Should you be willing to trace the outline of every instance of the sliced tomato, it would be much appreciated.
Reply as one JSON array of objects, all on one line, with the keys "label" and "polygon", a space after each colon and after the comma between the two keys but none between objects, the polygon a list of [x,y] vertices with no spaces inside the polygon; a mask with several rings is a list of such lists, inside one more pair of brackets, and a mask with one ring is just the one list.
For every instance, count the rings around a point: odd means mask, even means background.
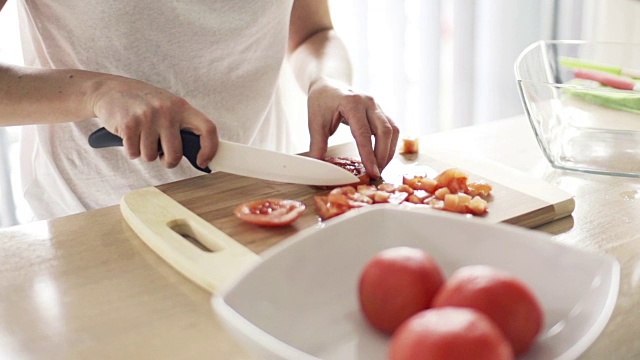
[{"label": "sliced tomato", "polygon": [[373,200],[366,195],[356,191],[355,187],[349,186],[345,186],[331,190],[328,196],[328,201],[331,203],[345,204],[351,207],[362,207],[358,204],[363,204],[367,205],[373,203]]},{"label": "sliced tomato", "polygon": [[347,185],[364,185],[369,184],[370,180],[369,176],[366,172],[365,168],[363,164],[360,160],[350,157],[330,157],[325,159],[325,161],[329,162],[346,170],[350,172],[358,178],[359,182],[352,184],[344,184]]},{"label": "sliced tomato", "polygon": [[316,206],[318,214],[322,220],[326,220],[351,210],[348,204],[330,203],[328,196],[314,196],[314,199]]},{"label": "sliced tomato", "polygon": [[[491,194],[492,186],[483,181],[469,182],[467,174],[456,168],[448,168],[432,179],[425,176],[404,174],[400,185],[392,183],[381,183],[377,185],[359,184],[350,184],[346,186],[332,187],[330,192],[325,196],[316,196],[315,200],[318,213],[323,220],[342,214],[352,209],[379,203],[387,203],[394,204],[409,203],[429,206],[434,209],[479,216],[485,215],[488,211],[488,199]],[[336,158],[327,160],[350,171],[355,174],[361,174],[369,181],[361,162],[347,157]]]},{"label": "sliced tomato", "polygon": [[258,200],[241,204],[234,209],[234,214],[240,219],[256,225],[272,227],[285,226],[291,224],[301,216],[305,209],[305,205],[299,201],[273,198]]}]

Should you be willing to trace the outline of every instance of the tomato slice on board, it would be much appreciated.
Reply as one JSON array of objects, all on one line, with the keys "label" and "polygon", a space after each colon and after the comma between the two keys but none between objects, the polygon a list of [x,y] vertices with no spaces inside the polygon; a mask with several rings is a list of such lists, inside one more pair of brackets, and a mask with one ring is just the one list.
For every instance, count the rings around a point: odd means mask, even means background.
[{"label": "tomato slice on board", "polygon": [[[352,209],[348,204],[344,204],[333,203],[329,202],[328,196],[314,196],[314,199],[316,206],[318,214],[322,220],[326,220],[341,214],[345,213]],[[345,202],[349,202],[348,201],[345,196]]]},{"label": "tomato slice on board", "polygon": [[290,224],[299,218],[306,208],[304,204],[298,201],[283,199],[270,198],[248,202],[241,204],[234,209],[234,214],[240,219],[256,225],[272,227],[285,226]]},{"label": "tomato slice on board", "polygon": [[[346,170],[350,172],[354,175],[359,178],[359,182],[352,184],[343,184],[346,185],[352,185],[356,186],[369,184],[370,180],[369,176],[366,172],[365,168],[363,164],[360,160],[350,157],[330,157],[325,159],[325,161],[329,162]],[[332,187],[322,187],[325,188],[334,188]]]}]

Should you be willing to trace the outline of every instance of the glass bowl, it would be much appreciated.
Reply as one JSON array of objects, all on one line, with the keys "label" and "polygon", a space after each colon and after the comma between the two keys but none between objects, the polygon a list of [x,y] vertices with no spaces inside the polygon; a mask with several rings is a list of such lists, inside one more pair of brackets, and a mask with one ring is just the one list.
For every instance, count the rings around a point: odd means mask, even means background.
[{"label": "glass bowl", "polygon": [[539,41],[526,48],[519,56],[515,64],[515,73],[522,103],[538,142],[548,161],[555,168],[608,175],[640,177],[640,86],[635,85],[640,79],[640,44],[605,42],[567,41]]}]

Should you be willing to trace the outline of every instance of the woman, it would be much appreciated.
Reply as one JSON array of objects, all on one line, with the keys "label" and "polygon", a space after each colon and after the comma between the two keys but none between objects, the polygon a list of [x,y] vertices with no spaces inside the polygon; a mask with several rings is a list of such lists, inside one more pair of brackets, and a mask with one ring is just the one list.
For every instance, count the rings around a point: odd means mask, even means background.
[{"label": "woman", "polygon": [[[286,94],[282,85],[283,67],[288,62],[307,97],[311,157],[325,157],[329,137],[342,121],[349,125],[368,173],[375,179],[393,156],[400,131],[371,98],[350,90],[351,68],[345,48],[333,30],[327,2],[318,0],[173,0],[104,1],[92,0],[18,0],[22,43],[26,67],[0,65],[0,125],[27,125],[23,133],[22,179],[25,196],[37,218],[45,219],[115,204],[123,194],[134,189],[173,181],[201,174],[182,159],[179,129],[189,129],[200,135],[201,148],[197,163],[204,167],[215,155],[218,138],[288,152],[293,136],[285,122]],[[89,134],[102,126],[123,138],[125,149],[91,150],[86,143]],[[162,142],[164,153],[158,161],[157,142]]]}]

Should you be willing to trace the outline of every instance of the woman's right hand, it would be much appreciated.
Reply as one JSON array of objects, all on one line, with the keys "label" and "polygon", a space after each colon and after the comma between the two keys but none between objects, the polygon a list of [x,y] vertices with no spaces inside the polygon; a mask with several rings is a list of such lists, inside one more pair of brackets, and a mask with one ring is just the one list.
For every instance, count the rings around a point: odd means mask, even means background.
[{"label": "woman's right hand", "polygon": [[137,80],[118,76],[107,75],[97,80],[89,97],[90,104],[96,117],[100,119],[108,130],[122,138],[125,150],[130,159],[142,158],[145,162],[155,161],[158,157],[158,140],[162,144],[163,154],[160,159],[166,168],[176,167],[182,158],[182,143],[179,130],[187,129],[199,135],[201,148],[196,161],[200,167],[206,167],[216,153],[218,142],[217,130],[213,121],[182,98],[162,89]]}]

